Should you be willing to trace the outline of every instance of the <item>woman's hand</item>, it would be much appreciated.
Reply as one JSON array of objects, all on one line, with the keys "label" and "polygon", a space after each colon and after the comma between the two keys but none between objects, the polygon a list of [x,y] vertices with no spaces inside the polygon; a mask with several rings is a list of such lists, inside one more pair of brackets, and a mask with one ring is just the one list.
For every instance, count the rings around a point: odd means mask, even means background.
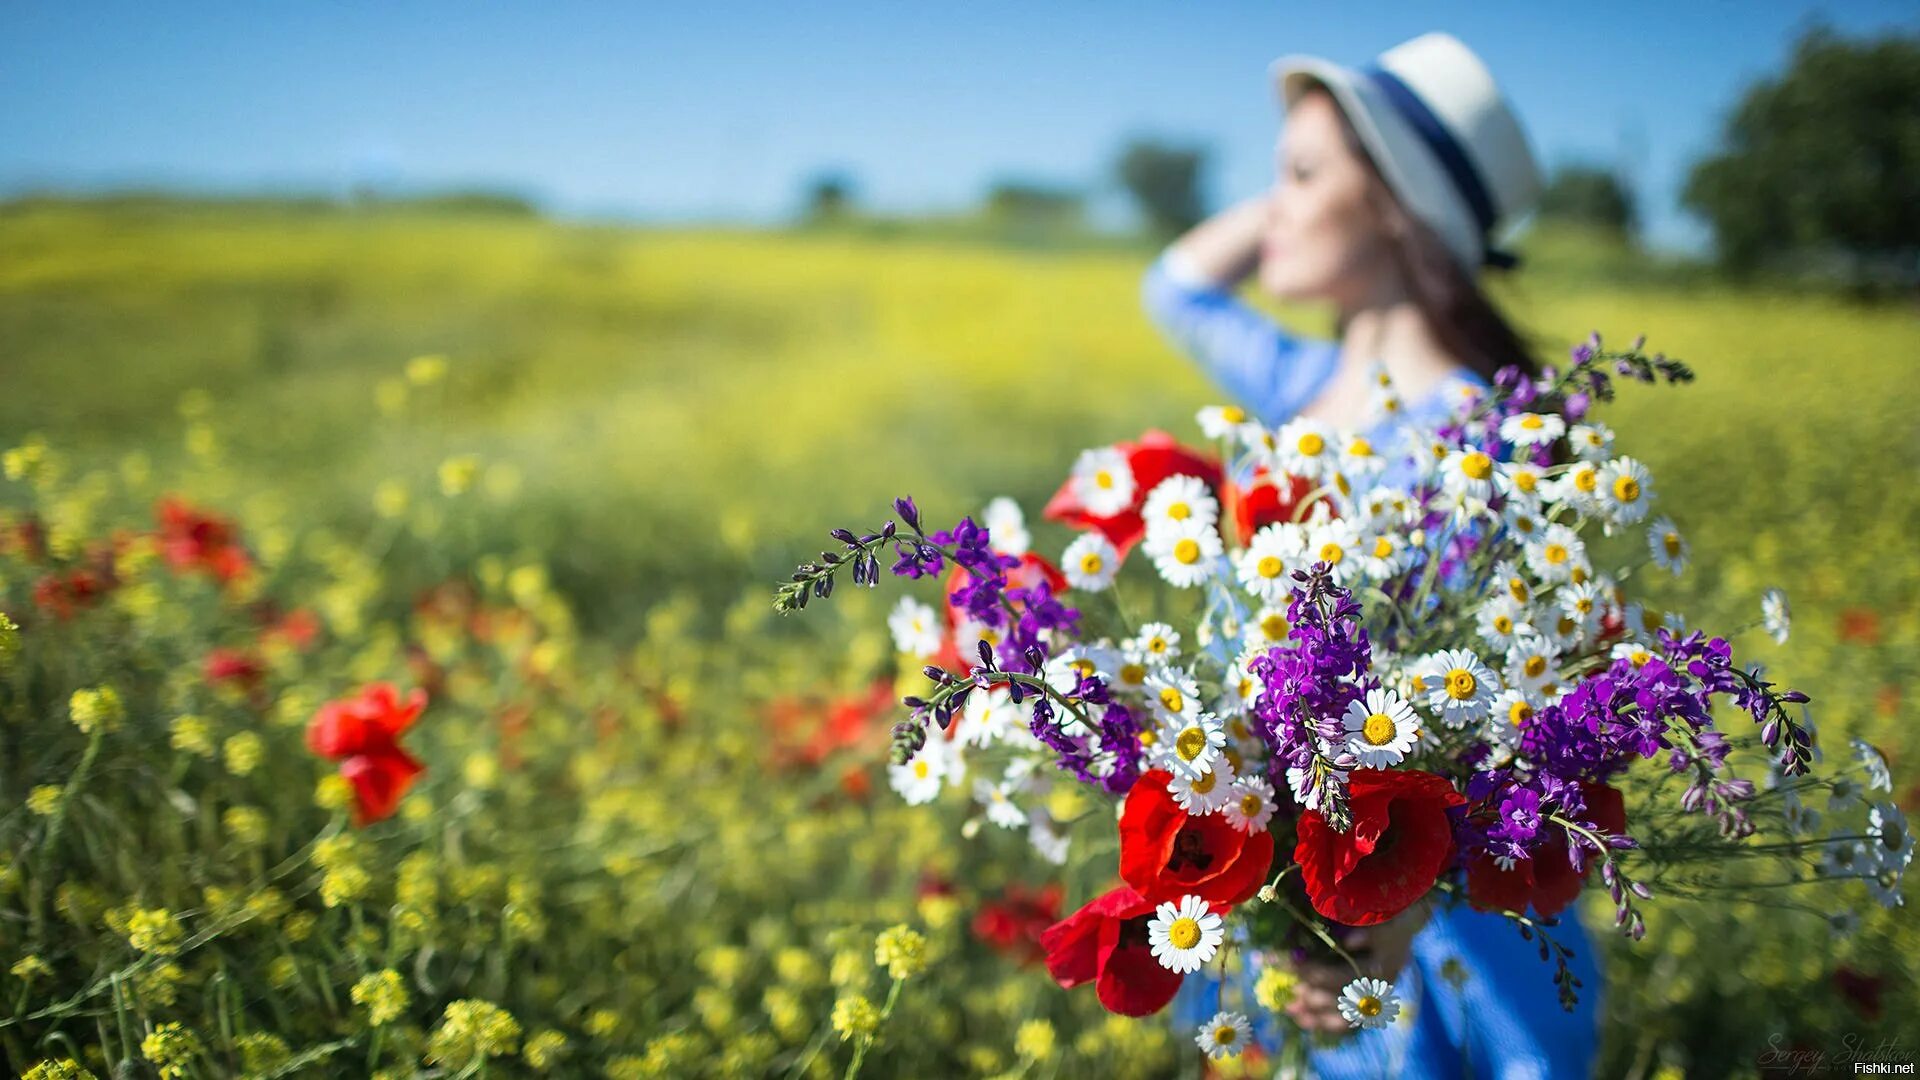
[{"label": "woman's hand", "polygon": [[[1392,919],[1375,926],[1350,931],[1342,944],[1358,963],[1365,974],[1392,982],[1403,970],[1411,955],[1411,941],[1431,916],[1428,904],[1424,899]],[[1340,993],[1355,976],[1347,963],[1336,959],[1332,962],[1306,961],[1293,966],[1301,981],[1286,1011],[1305,1031],[1345,1032],[1350,1026],[1337,1007]]]},{"label": "woman's hand", "polygon": [[1219,286],[1231,287],[1257,268],[1265,226],[1267,197],[1263,195],[1243,200],[1218,212],[1194,226],[1169,246],[1186,269]]}]

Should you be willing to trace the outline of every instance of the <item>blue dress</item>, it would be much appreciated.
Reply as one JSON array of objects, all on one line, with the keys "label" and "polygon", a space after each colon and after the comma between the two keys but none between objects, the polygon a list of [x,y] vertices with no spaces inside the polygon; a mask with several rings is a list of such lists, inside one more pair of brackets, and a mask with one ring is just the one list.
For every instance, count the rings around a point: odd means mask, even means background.
[{"label": "blue dress", "polygon": [[[1553,935],[1575,953],[1569,966],[1583,985],[1575,1011],[1562,1010],[1552,979],[1553,968],[1505,917],[1437,903],[1431,919],[1413,940],[1409,964],[1394,981],[1402,1004],[1401,1020],[1381,1030],[1354,1033],[1334,1048],[1310,1052],[1312,1073],[1325,1078],[1436,1077],[1554,1078],[1590,1076],[1597,1055],[1600,980],[1587,933],[1572,908]],[[1146,272],[1141,294],[1148,313],[1169,339],[1198,362],[1223,392],[1271,427],[1286,422],[1319,393],[1338,365],[1338,343],[1294,336],[1226,289],[1204,282],[1164,254]],[[1245,964],[1225,987],[1218,977],[1188,976],[1173,1004],[1172,1020],[1182,1031],[1194,1031],[1222,1007],[1246,1013],[1254,1023],[1256,1039],[1271,1052],[1279,1048],[1283,1028],[1254,1003],[1255,964]],[[1452,381],[1365,432],[1384,451],[1412,423],[1430,423],[1450,413],[1459,383]],[[1444,980],[1440,970],[1451,959],[1465,979]],[[1457,379],[1484,387],[1478,376],[1463,372]],[[1383,482],[1398,482],[1390,471]]]}]

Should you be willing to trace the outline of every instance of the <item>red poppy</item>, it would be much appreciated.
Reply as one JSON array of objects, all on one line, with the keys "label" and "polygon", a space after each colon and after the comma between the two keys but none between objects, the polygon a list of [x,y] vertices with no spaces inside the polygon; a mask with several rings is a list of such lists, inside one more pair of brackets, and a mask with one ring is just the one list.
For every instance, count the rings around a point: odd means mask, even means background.
[{"label": "red poppy", "polygon": [[63,621],[71,618],[80,610],[95,605],[110,591],[111,582],[90,570],[80,569],[64,574],[57,573],[46,576],[36,583],[33,593],[33,599],[36,606]]},{"label": "red poppy", "polygon": [[355,824],[363,825],[389,817],[424,766],[398,745],[398,737],[416,720],[428,701],[425,692],[416,688],[403,702],[392,684],[376,683],[365,687],[358,696],[324,704],[312,721],[307,732],[308,747],[318,755],[341,762],[340,772],[355,788]]},{"label": "red poppy", "polygon": [[203,674],[208,683],[216,685],[229,684],[251,689],[257,685],[266,673],[266,667],[259,658],[248,652],[230,648],[216,648],[208,653],[203,664]]},{"label": "red poppy", "polygon": [[[1469,902],[1478,909],[1525,911],[1530,906],[1543,918],[1555,917],[1576,899],[1584,886],[1587,871],[1575,871],[1569,860],[1564,833],[1556,829],[1530,859],[1516,862],[1511,869],[1502,870],[1492,856],[1484,852],[1465,862]],[[1582,792],[1587,804],[1586,818],[1608,833],[1624,833],[1626,825],[1623,799],[1618,791],[1604,784],[1582,783]]]},{"label": "red poppy", "polygon": [[179,572],[201,569],[223,583],[245,576],[251,569],[251,561],[238,539],[238,528],[230,520],[192,507],[176,497],[169,496],[158,502],[155,512],[160,528],[158,539],[161,550],[169,565]]},{"label": "red poppy", "polygon": [[1120,513],[1103,517],[1090,514],[1075,495],[1071,478],[1056,492],[1043,511],[1045,517],[1081,529],[1099,529],[1123,556],[1144,536],[1145,526],[1139,511],[1147,496],[1159,483],[1174,475],[1197,476],[1217,491],[1221,482],[1221,467],[1217,460],[1181,446],[1165,431],[1151,430],[1142,435],[1139,443],[1116,443],[1116,448],[1126,455],[1135,480],[1135,494],[1131,505]]},{"label": "red poppy", "polygon": [[1171,773],[1153,769],[1140,776],[1128,794],[1119,825],[1121,837],[1120,872],[1125,882],[1155,904],[1197,894],[1218,911],[1251,898],[1264,882],[1273,858],[1273,835],[1264,830],[1249,835],[1237,830],[1220,814],[1192,816],[1179,806],[1169,791]]},{"label": "red poppy", "polygon": [[1313,908],[1325,917],[1350,926],[1366,926],[1386,921],[1410,906],[1430,889],[1455,852],[1448,808],[1466,803],[1446,777],[1416,770],[1354,769],[1347,784],[1353,826],[1345,834],[1335,831],[1320,811],[1308,810],[1300,816],[1295,859],[1301,866],[1303,883]]},{"label": "red poppy", "polygon": [[1164,967],[1153,957],[1145,928],[1157,905],[1124,885],[1096,898],[1064,920],[1048,928],[1040,937],[1048,971],[1059,985],[1068,989],[1093,980],[1101,1004],[1111,1012],[1138,1018],[1156,1012],[1173,999],[1184,978]]},{"label": "red poppy", "polygon": [[1056,921],[1064,890],[1057,884],[1050,884],[1036,892],[1014,882],[1009,885],[1001,898],[984,903],[972,921],[973,934],[999,951],[1027,962],[1043,959],[1046,953],[1040,942],[1048,927]]},{"label": "red poppy", "polygon": [[1246,545],[1258,530],[1270,524],[1293,521],[1300,502],[1312,491],[1312,483],[1305,478],[1284,474],[1276,478],[1262,465],[1257,468],[1251,481],[1243,488],[1229,479],[1223,487],[1223,502],[1231,511],[1240,544]]}]

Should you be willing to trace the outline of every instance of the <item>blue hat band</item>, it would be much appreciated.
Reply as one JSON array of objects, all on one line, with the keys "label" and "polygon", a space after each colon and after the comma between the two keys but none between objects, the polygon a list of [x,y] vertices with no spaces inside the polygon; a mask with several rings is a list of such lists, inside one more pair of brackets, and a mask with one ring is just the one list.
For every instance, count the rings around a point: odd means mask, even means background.
[{"label": "blue hat band", "polygon": [[1492,265],[1511,265],[1512,255],[1492,250],[1484,241],[1496,221],[1494,206],[1482,176],[1448,128],[1417,94],[1396,75],[1375,64],[1361,69],[1430,150],[1470,209],[1482,237],[1487,262]]}]

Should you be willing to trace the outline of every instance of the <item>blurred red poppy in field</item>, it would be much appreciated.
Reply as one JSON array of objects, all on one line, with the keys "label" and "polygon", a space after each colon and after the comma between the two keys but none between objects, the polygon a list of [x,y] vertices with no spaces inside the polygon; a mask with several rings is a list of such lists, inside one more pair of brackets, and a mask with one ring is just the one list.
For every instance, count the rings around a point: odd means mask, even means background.
[{"label": "blurred red poppy in field", "polygon": [[1048,928],[1040,939],[1049,972],[1059,985],[1068,989],[1094,980],[1099,1001],[1111,1012],[1138,1018],[1156,1012],[1173,999],[1184,977],[1162,966],[1153,956],[1145,928],[1157,905],[1124,885],[1092,900],[1066,919]]},{"label": "blurred red poppy in field", "polygon": [[1303,884],[1314,909],[1325,917],[1352,926],[1371,926],[1396,916],[1430,890],[1455,851],[1447,809],[1467,801],[1445,777],[1416,770],[1354,769],[1347,785],[1352,826],[1345,834],[1335,831],[1319,810],[1304,811],[1299,821],[1295,859],[1301,866]]},{"label": "blurred red poppy in field", "polygon": [[1156,904],[1195,894],[1220,911],[1251,898],[1262,885],[1272,864],[1273,834],[1263,829],[1250,835],[1234,828],[1223,814],[1189,815],[1174,799],[1170,791],[1171,773],[1152,769],[1141,776],[1129,791],[1119,824],[1121,837],[1120,874],[1128,885]]},{"label": "blurred red poppy in field", "polygon": [[90,570],[81,569],[63,573],[48,574],[36,583],[33,592],[34,603],[40,609],[62,621],[72,618],[77,612],[98,603],[112,588],[108,579]]},{"label": "blurred red poppy in field", "polygon": [[1100,517],[1088,512],[1075,493],[1071,478],[1062,485],[1045,507],[1042,516],[1081,529],[1098,529],[1123,556],[1144,536],[1145,526],[1140,511],[1147,497],[1158,484],[1174,475],[1191,475],[1199,478],[1218,494],[1221,483],[1221,467],[1218,460],[1180,445],[1167,432],[1149,429],[1137,443],[1118,443],[1115,448],[1126,456],[1135,482],[1134,498],[1129,506],[1117,514]]},{"label": "blurred red poppy in field", "polygon": [[156,505],[155,514],[160,530],[157,538],[162,554],[176,572],[203,571],[225,584],[249,574],[252,567],[251,559],[239,542],[239,531],[231,520],[193,507],[174,496],[166,496]]},{"label": "blurred red poppy in field", "polygon": [[403,702],[393,684],[377,682],[362,689],[359,696],[337,700],[322,706],[308,727],[307,746],[318,755],[340,762],[340,773],[352,784],[355,795],[354,819],[361,826],[390,817],[424,766],[398,745],[398,738],[417,719],[428,701],[425,692],[416,688]]},{"label": "blurred red poppy in field", "polygon": [[1838,618],[1838,636],[1840,641],[1847,644],[1870,646],[1878,643],[1881,636],[1880,616],[1871,608],[1854,607],[1842,611]]},{"label": "blurred red poppy in field", "polygon": [[1271,524],[1292,521],[1300,503],[1312,491],[1312,484],[1305,478],[1283,474],[1276,477],[1263,466],[1257,468],[1252,479],[1244,488],[1229,479],[1222,485],[1223,504],[1230,510],[1240,544],[1245,546],[1259,529]]},{"label": "blurred red poppy in field", "polygon": [[[1577,871],[1571,865],[1564,833],[1556,829],[1530,860],[1516,862],[1511,869],[1502,870],[1492,856],[1482,853],[1466,862],[1469,902],[1479,910],[1511,910],[1524,913],[1530,905],[1540,917],[1555,917],[1577,898],[1594,861],[1590,856],[1583,870]],[[1604,784],[1582,783],[1587,819],[1609,834],[1624,833],[1626,826],[1623,797],[1618,791]]]},{"label": "blurred red poppy in field", "polygon": [[206,681],[214,685],[232,685],[247,689],[255,688],[266,673],[266,666],[257,656],[242,650],[222,647],[209,651],[203,663],[203,671]]},{"label": "blurred red poppy in field", "polygon": [[1047,929],[1058,920],[1063,891],[1059,884],[1049,884],[1036,892],[1019,883],[1009,884],[1000,899],[988,901],[982,905],[972,921],[973,934],[997,950],[1028,964],[1043,959],[1046,953],[1040,941]]}]

